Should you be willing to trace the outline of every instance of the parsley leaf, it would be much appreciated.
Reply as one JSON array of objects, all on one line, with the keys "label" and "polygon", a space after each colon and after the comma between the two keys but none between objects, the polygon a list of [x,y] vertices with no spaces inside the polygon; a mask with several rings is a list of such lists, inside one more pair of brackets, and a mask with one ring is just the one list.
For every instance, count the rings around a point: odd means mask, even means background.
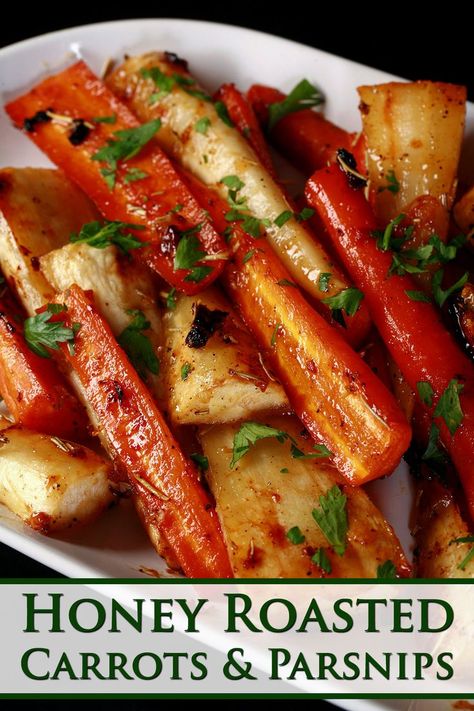
[{"label": "parsley leaf", "polygon": [[140,230],[144,229],[144,226],[140,225],[115,221],[93,221],[84,225],[78,234],[72,233],[69,240],[73,243],[85,243],[92,247],[99,249],[104,249],[111,245],[116,245],[124,254],[128,254],[132,250],[142,247],[146,244],[140,240],[128,231],[129,229]]},{"label": "parsley leaf", "polygon": [[416,290],[405,290],[406,295],[411,299],[411,300],[420,302],[431,303],[431,299],[422,291]]},{"label": "parsley leaf", "polygon": [[191,372],[192,368],[191,364],[189,362],[185,362],[181,368],[181,380],[186,381],[190,372]]},{"label": "parsley leaf", "polygon": [[228,175],[223,177],[220,182],[227,186],[231,190],[236,192],[243,188],[245,184],[237,175]]},{"label": "parsley leaf", "polygon": [[153,103],[171,92],[173,88],[176,84],[176,80],[174,76],[163,73],[159,67],[152,67],[148,68],[141,68],[140,73],[145,79],[151,79],[155,86],[160,91],[153,93],[150,97],[149,102]]},{"label": "parsley leaf", "polygon": [[159,129],[161,125],[161,119],[156,119],[134,128],[116,131],[112,135],[116,138],[108,139],[107,144],[91,156],[92,160],[103,162],[107,165],[101,172],[110,188],[113,189],[115,185],[117,168],[120,161],[125,161],[137,155],[142,149],[153,137]]},{"label": "parsley leaf", "polygon": [[316,444],[312,446],[315,452],[306,454],[301,450],[292,442],[291,449],[291,456],[296,459],[315,459],[332,457],[333,453],[326,446],[322,444]]},{"label": "parsley leaf", "polygon": [[271,347],[274,348],[276,344],[277,339],[279,330],[282,324],[281,323],[277,323],[274,328],[271,338],[270,343]]},{"label": "parsley leaf", "polygon": [[176,288],[173,287],[170,291],[166,293],[165,298],[166,307],[171,310],[175,309],[176,307]]},{"label": "parsley leaf", "polygon": [[117,118],[116,114],[111,114],[113,115],[105,116],[100,116],[92,118],[93,123],[115,124]]},{"label": "parsley leaf", "polygon": [[196,463],[199,468],[203,471],[207,471],[209,467],[209,462],[207,457],[199,453],[193,453],[190,455],[190,459]]},{"label": "parsley leaf", "polygon": [[52,315],[68,310],[64,305],[54,304],[48,304],[47,309],[43,312],[32,317],[27,318],[24,323],[24,338],[29,348],[37,355],[44,358],[51,358],[50,354],[47,349],[59,350],[59,343],[73,344],[75,334],[80,329],[80,324],[74,324],[73,328],[66,327],[62,321],[54,322],[50,322]]},{"label": "parsley leaf", "polygon": [[286,535],[288,539],[291,543],[296,545],[305,542],[306,539],[304,534],[303,534],[298,526],[295,526],[288,530]]},{"label": "parsley leaf", "polygon": [[219,117],[226,125],[230,127],[234,127],[234,124],[229,115],[226,105],[221,101],[217,101],[214,105],[216,112]]},{"label": "parsley leaf", "polygon": [[274,103],[269,106],[269,122],[268,127],[271,131],[277,123],[284,117],[289,114],[298,111],[320,105],[324,102],[324,98],[320,91],[310,83],[307,79],[302,79],[282,101]]},{"label": "parsley leaf", "polygon": [[159,361],[154,351],[150,339],[142,333],[149,329],[151,325],[141,310],[127,310],[127,313],[133,317],[130,323],[117,338],[118,343],[126,353],[138,373],[143,380],[146,380],[147,371],[157,375],[159,371]]},{"label": "parsley leaf", "polygon": [[447,462],[447,459],[443,451],[438,447],[439,439],[439,428],[433,423],[432,423],[429,434],[428,444],[426,449],[422,456],[422,461],[426,462],[426,464],[432,467],[435,471],[442,472],[444,469]]},{"label": "parsley leaf", "polygon": [[[474,545],[469,551],[465,557],[457,566],[457,568],[464,571],[467,566],[471,561],[474,557]],[[470,535],[469,536],[461,537],[450,541],[449,545],[456,543],[474,543],[474,536]]]},{"label": "parsley leaf", "polygon": [[311,559],[312,562],[319,567],[329,575],[332,571],[332,567],[331,562],[324,548],[318,548],[314,554]]},{"label": "parsley leaf", "polygon": [[444,269],[440,269],[433,274],[432,285],[433,295],[437,304],[442,307],[447,299],[455,292],[461,289],[467,281],[469,276],[468,271],[450,287],[444,291],[441,286],[444,274]]},{"label": "parsley leaf", "polygon": [[297,284],[287,279],[282,279],[277,282],[277,284],[280,286],[284,286],[297,287]]},{"label": "parsley leaf", "polygon": [[[372,232],[372,236],[377,239],[377,247],[383,251],[387,251],[395,246],[399,248],[406,238],[393,238],[393,230],[407,217],[403,212],[389,222],[384,231],[376,230]],[[393,240],[398,239],[394,246]]]},{"label": "parsley leaf", "polygon": [[278,227],[280,228],[288,221],[293,217],[293,212],[289,210],[286,210],[279,214],[274,220],[274,224]]},{"label": "parsley leaf", "polygon": [[324,293],[328,291],[329,289],[329,282],[332,275],[331,273],[321,273],[319,276],[318,283],[318,287],[320,291]]},{"label": "parsley leaf", "polygon": [[377,579],[397,579],[397,572],[396,568],[394,564],[390,559],[381,564],[377,566]]},{"label": "parsley leaf", "polygon": [[326,494],[319,497],[320,508],[312,510],[312,514],[313,518],[333,548],[334,552],[341,557],[344,553],[347,546],[347,540],[348,522],[346,506],[347,502],[347,497],[342,492],[338,485],[334,485]]},{"label": "parsley leaf", "polygon": [[273,437],[282,443],[288,436],[286,432],[277,429],[257,422],[251,421],[241,424],[239,430],[235,433],[233,441],[233,456],[230,465],[233,469],[237,463],[250,449],[259,440]]},{"label": "parsley leaf", "polygon": [[434,392],[432,387],[429,382],[419,381],[417,385],[418,394],[421,402],[429,407],[431,407],[433,403],[433,398]]},{"label": "parsley leaf", "polygon": [[142,170],[136,168],[132,168],[126,171],[124,178],[124,183],[130,183],[138,181],[148,177],[148,173]]},{"label": "parsley leaf", "polygon": [[354,287],[348,287],[340,292],[340,293],[334,296],[323,299],[323,303],[325,303],[333,310],[339,310],[344,311],[350,317],[354,315],[357,312],[364,297],[363,293],[358,289]]},{"label": "parsley leaf", "polygon": [[447,387],[442,394],[438,402],[434,412],[434,417],[441,417],[444,421],[451,435],[454,435],[461,423],[463,418],[463,414],[459,398],[459,393],[463,390],[464,385],[459,383],[457,379],[452,379]]},{"label": "parsley leaf", "polygon": [[396,176],[393,170],[389,170],[386,175],[387,181],[387,185],[379,187],[378,191],[379,193],[387,190],[394,194],[398,193],[400,189],[400,184],[396,177]]},{"label": "parsley leaf", "polygon": [[206,116],[205,116],[196,121],[194,127],[196,131],[197,132],[202,134],[207,136],[207,132],[211,124],[211,120]]},{"label": "parsley leaf", "polygon": [[315,211],[314,209],[308,207],[304,207],[299,213],[295,213],[295,217],[298,222],[303,222],[309,219],[314,215]]},{"label": "parsley leaf", "polygon": [[206,255],[197,236],[192,232],[199,229],[203,226],[198,224],[195,228],[183,234],[178,244],[174,260],[174,270],[182,269],[191,270],[189,274],[185,277],[185,281],[189,281],[198,283],[211,273],[213,267],[203,266],[198,266],[197,263],[203,259]]},{"label": "parsley leaf", "polygon": [[247,252],[242,259],[242,264],[245,264],[253,257],[257,250],[256,249],[252,249]]}]

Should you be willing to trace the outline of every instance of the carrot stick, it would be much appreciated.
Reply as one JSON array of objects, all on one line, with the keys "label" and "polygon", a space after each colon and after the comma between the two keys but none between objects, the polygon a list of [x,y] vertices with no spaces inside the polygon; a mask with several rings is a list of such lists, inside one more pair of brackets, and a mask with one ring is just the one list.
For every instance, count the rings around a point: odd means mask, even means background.
[{"label": "carrot stick", "polygon": [[[144,130],[135,117],[90,70],[82,60],[62,72],[45,80],[29,92],[9,103],[5,109],[18,128],[25,128],[29,137],[74,181],[89,195],[106,218],[138,225],[134,235],[149,246],[139,250],[141,258],[173,286],[188,294],[197,293],[213,281],[223,269],[224,261],[215,256],[225,252],[225,243],[212,226],[203,210],[178,176],[170,161],[151,137],[159,130],[160,120],[150,122]],[[191,267],[175,267],[177,244],[186,235],[198,239],[198,250]],[[123,158],[117,158],[117,146],[121,142]],[[149,139],[142,145],[137,144],[137,136]],[[139,130],[126,136],[121,132]]]},{"label": "carrot stick", "polygon": [[441,439],[448,451],[458,471],[465,490],[470,511],[474,517],[474,365],[463,353],[442,323],[438,312],[432,304],[410,298],[410,292],[417,291],[415,282],[408,276],[388,276],[392,259],[390,252],[379,250],[372,233],[377,227],[375,217],[361,190],[351,188],[342,170],[336,165],[316,172],[308,182],[306,192],[307,201],[317,210],[324,221],[341,259],[357,285],[364,293],[374,322],[394,359],[411,388],[417,393],[417,383],[428,383],[433,392],[432,405],[419,402],[433,416],[435,406],[453,379],[464,387],[459,397],[464,418],[452,436],[442,418],[437,418]]},{"label": "carrot stick", "polygon": [[[339,469],[352,484],[359,484],[392,472],[410,442],[410,428],[391,394],[359,356],[350,347],[335,328],[331,327],[307,302],[265,239],[254,240],[235,222],[230,246],[234,255],[223,276],[226,289],[272,368],[282,383],[294,410],[316,441],[324,443],[334,455],[334,461]],[[226,203],[212,190],[194,180],[193,189],[210,213],[218,229],[225,225]]]},{"label": "carrot stick", "polygon": [[99,422],[109,446],[110,455],[127,474],[134,490],[144,504],[148,519],[156,524],[172,549],[185,574],[192,577],[230,577],[232,574],[214,508],[200,482],[196,468],[184,456],[150,394],[116,341],[108,325],[97,311],[90,297],[75,284],[69,290],[57,296],[59,301],[67,306],[67,311],[59,315],[69,325],[75,322],[82,324],[76,336],[73,352],[64,348],[64,356],[78,376],[89,404]]},{"label": "carrot stick", "polygon": [[39,432],[77,441],[84,440],[87,436],[87,426],[88,422],[85,411],[67,387],[53,360],[41,357],[30,350],[23,335],[22,320],[3,297],[0,302],[0,391],[11,414],[16,422]]},{"label": "carrot stick", "polygon": [[[329,121],[321,114],[309,109],[304,109],[284,116],[271,130],[270,139],[286,158],[308,175],[318,168],[322,167],[334,160],[337,149],[342,148],[350,150],[353,139],[352,135]],[[268,126],[268,109],[271,104],[280,102],[285,99],[286,95],[276,89],[260,85],[253,85],[247,93],[247,97],[263,127]]]}]

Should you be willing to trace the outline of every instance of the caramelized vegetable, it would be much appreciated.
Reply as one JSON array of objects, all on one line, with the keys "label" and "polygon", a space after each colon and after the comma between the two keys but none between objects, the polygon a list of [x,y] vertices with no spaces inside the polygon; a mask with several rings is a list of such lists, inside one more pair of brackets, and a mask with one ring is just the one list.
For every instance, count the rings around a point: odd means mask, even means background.
[{"label": "caramelized vegetable", "polygon": [[91,300],[79,287],[73,286],[58,298],[69,309],[65,313],[66,323],[79,322],[82,326],[75,339],[74,353],[64,349],[64,356],[76,372],[91,408],[94,412],[109,446],[109,453],[119,467],[126,471],[133,489],[143,502],[148,520],[156,525],[185,573],[192,577],[227,577],[232,574],[213,507],[199,480],[197,470],[184,456],[150,395],[116,342],[109,327],[98,313]]},{"label": "caramelized vegetable", "polygon": [[[186,293],[196,293],[216,278],[224,266],[225,243],[212,227],[205,214],[177,174],[168,158],[152,139],[161,130],[158,118],[142,128],[134,116],[81,61],[62,72],[45,80],[28,93],[8,104],[5,108],[18,128],[26,128],[29,137],[88,194],[107,219],[135,225],[134,236],[147,245],[139,255],[170,284]],[[192,236],[196,242],[192,255],[187,249],[186,259],[178,260],[177,246],[184,237],[188,243]],[[83,141],[78,144],[71,140],[77,121],[86,121],[89,129]],[[54,111],[47,113],[49,120],[31,124],[31,118],[44,111],[53,106]],[[108,116],[109,122],[93,121]]]}]

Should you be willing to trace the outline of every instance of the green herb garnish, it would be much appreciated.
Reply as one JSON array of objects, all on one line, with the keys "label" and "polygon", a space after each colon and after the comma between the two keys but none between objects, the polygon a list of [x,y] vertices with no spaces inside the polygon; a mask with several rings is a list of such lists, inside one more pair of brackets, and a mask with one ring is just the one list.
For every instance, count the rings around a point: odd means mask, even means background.
[{"label": "green herb garnish", "polygon": [[298,111],[320,105],[324,102],[324,98],[320,91],[307,80],[303,78],[282,101],[274,103],[269,106],[269,122],[268,127],[271,131],[277,123],[283,118],[289,114]]},{"label": "green herb garnish", "polygon": [[150,338],[143,333],[150,329],[151,324],[146,318],[143,312],[139,310],[127,310],[127,314],[133,317],[130,323],[117,338],[119,345],[123,348],[132,364],[142,379],[146,381],[147,370],[156,376],[159,372],[159,361],[154,351]]}]

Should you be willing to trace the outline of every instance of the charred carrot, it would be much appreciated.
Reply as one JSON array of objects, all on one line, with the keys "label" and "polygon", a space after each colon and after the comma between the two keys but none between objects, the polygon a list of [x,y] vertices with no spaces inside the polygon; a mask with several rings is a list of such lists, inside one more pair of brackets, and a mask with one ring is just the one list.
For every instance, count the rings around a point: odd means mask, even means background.
[{"label": "charred carrot", "polygon": [[308,182],[306,192],[307,201],[317,210],[324,221],[341,259],[357,285],[364,293],[374,322],[395,361],[413,391],[418,393],[419,402],[435,419],[442,439],[458,471],[465,490],[470,510],[474,514],[474,366],[460,349],[441,321],[439,314],[432,304],[419,300],[416,285],[409,276],[390,275],[392,256],[390,252],[380,250],[372,233],[377,227],[375,217],[361,190],[350,186],[344,173],[337,165],[316,172]]},{"label": "charred carrot", "polygon": [[107,219],[136,225],[135,236],[148,246],[139,250],[140,256],[172,286],[189,294],[200,291],[213,281],[223,269],[225,244],[212,226],[203,210],[180,179],[169,160],[152,138],[160,129],[159,118],[141,126],[135,117],[90,70],[82,61],[47,79],[26,94],[7,104],[6,110],[18,128],[23,128],[31,139],[88,194]]},{"label": "charred carrot", "polygon": [[[328,120],[321,114],[309,109],[303,109],[286,115],[272,128],[269,134],[271,140],[287,159],[308,175],[334,160],[336,152],[340,147],[350,150],[353,140],[353,136]],[[260,85],[253,85],[248,92],[247,97],[263,127],[268,127],[269,107],[284,100],[287,96],[276,89]]]},{"label": "charred carrot", "polygon": [[271,156],[265,139],[254,111],[250,103],[243,93],[239,91],[234,84],[225,84],[220,87],[215,96],[216,100],[221,102],[226,106],[230,119],[239,131],[252,147],[263,165],[270,174],[275,179],[276,175]]},{"label": "charred carrot", "polygon": [[[223,277],[226,288],[269,363],[283,385],[294,410],[316,441],[324,443],[334,455],[334,462],[352,484],[359,484],[392,472],[410,442],[410,428],[391,394],[359,356],[345,341],[337,330],[329,325],[308,303],[266,240],[254,240],[235,222],[229,246],[234,256],[225,271]],[[216,193],[194,180],[193,189],[207,208],[218,228],[225,224],[226,204]]]},{"label": "charred carrot", "polygon": [[96,310],[91,298],[75,284],[66,292],[58,296],[58,301],[67,305],[67,311],[60,315],[69,326],[73,323],[81,323],[80,329],[75,338],[74,349],[64,349],[64,356],[79,378],[89,405],[97,417],[109,446],[111,456],[127,473],[134,490],[144,505],[148,519],[156,523],[185,573],[192,577],[231,577],[232,573],[214,508],[200,482],[197,470],[184,456],[151,396],[117,343],[108,325]]},{"label": "charred carrot", "polygon": [[39,432],[73,440],[84,440],[87,435],[87,419],[85,411],[67,387],[53,360],[41,357],[30,349],[23,334],[23,320],[3,297],[0,303],[0,391],[11,414],[16,422]]}]

